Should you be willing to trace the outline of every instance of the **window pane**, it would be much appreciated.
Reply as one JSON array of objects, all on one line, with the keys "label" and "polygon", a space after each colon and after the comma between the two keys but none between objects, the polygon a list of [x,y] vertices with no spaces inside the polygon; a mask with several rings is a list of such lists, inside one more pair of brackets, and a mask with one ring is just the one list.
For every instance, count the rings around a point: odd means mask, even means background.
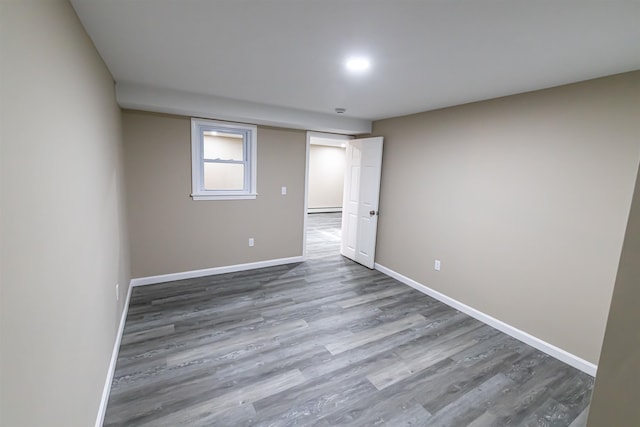
[{"label": "window pane", "polygon": [[256,199],[256,158],[257,126],[191,118],[192,190],[191,196],[196,200]]},{"label": "window pane", "polygon": [[220,159],[221,160],[232,160],[241,161],[244,159],[243,146],[243,137],[241,134],[227,133],[216,131],[203,131],[204,147],[204,158],[212,160]]},{"label": "window pane", "polygon": [[204,190],[244,190],[244,164],[214,163],[204,163]]}]

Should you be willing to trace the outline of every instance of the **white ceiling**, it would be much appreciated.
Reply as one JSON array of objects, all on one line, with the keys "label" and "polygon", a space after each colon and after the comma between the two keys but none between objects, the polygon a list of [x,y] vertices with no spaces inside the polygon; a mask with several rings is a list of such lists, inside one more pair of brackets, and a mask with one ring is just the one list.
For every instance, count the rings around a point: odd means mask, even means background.
[{"label": "white ceiling", "polygon": [[[302,110],[307,113],[333,115],[335,107],[346,107],[346,118],[374,120],[539,89],[632,70],[640,69],[640,0],[164,0],[70,0],[119,86],[144,86],[209,96],[223,104],[225,100],[244,101],[278,107],[277,111]],[[359,76],[349,75],[343,66],[347,57],[354,54],[368,55],[373,65],[367,74]]]}]

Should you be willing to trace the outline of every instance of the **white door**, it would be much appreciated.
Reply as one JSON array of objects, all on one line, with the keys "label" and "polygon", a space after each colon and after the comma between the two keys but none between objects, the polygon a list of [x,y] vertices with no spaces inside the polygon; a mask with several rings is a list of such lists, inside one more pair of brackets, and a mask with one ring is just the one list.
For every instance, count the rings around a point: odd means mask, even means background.
[{"label": "white door", "polygon": [[351,140],[346,143],[346,163],[342,221],[342,235],[341,254],[369,268],[374,268],[374,263],[378,216],[378,208],[381,172],[383,141],[383,137],[368,138]]}]

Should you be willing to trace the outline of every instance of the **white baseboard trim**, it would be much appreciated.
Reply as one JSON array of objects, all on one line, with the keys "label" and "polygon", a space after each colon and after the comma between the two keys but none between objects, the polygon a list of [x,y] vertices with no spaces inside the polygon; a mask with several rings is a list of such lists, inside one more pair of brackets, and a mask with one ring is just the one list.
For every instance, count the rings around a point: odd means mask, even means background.
[{"label": "white baseboard trim", "polygon": [[124,305],[118,329],[116,335],[110,363],[108,369],[101,400],[95,424],[95,427],[102,427],[103,425],[110,393],[112,383],[119,352],[120,345],[128,311],[133,286],[130,282]]},{"label": "white baseboard trim", "polygon": [[137,278],[131,280],[131,286],[142,286],[167,282],[208,276],[235,272],[255,269],[288,264],[302,262],[304,261],[303,255],[295,257],[276,259],[249,263],[226,266],[197,270]]},{"label": "white baseboard trim", "polygon": [[376,263],[375,269],[417,290],[438,300],[507,334],[555,358],[588,374],[595,377],[597,370],[597,365],[587,361],[562,349],[544,341],[478,310],[452,298],[447,296],[386,267]]},{"label": "white baseboard trim", "polygon": [[308,214],[319,213],[335,213],[342,212],[342,208],[340,207],[333,207],[335,208],[328,207],[330,208],[308,208],[307,211]]}]

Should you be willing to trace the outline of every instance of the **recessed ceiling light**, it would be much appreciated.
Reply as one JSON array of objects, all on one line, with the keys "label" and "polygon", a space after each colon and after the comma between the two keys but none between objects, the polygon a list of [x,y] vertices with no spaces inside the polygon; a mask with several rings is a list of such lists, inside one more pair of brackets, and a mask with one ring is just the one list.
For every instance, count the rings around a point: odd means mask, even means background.
[{"label": "recessed ceiling light", "polygon": [[370,68],[370,63],[369,59],[362,57],[353,57],[355,58],[347,59],[346,66],[349,71],[358,72],[365,71]]}]

